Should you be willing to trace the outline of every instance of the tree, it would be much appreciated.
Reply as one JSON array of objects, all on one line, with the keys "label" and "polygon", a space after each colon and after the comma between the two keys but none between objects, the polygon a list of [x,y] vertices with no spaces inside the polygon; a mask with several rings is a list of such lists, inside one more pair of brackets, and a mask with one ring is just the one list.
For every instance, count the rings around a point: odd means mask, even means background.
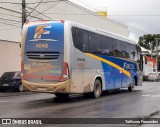
[{"label": "tree", "polygon": [[149,50],[153,49],[154,50],[156,46],[156,43],[155,38],[160,38],[160,34],[152,34],[154,35],[150,34],[145,35],[141,36],[140,35],[138,43],[141,47],[145,47],[144,48]]}]

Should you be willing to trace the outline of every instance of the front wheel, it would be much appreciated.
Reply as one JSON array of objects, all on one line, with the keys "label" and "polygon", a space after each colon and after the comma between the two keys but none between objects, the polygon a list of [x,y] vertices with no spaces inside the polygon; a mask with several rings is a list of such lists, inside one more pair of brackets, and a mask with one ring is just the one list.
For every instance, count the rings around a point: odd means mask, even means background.
[{"label": "front wheel", "polygon": [[133,92],[135,89],[135,79],[134,79],[131,86],[129,88],[128,86],[128,91],[131,92]]},{"label": "front wheel", "polygon": [[20,84],[19,83],[17,91],[19,92],[23,92],[24,90],[23,86],[24,85]]},{"label": "front wheel", "polygon": [[94,98],[97,98],[101,96],[102,90],[102,85],[99,79],[96,79],[94,85],[93,93],[92,94]]}]

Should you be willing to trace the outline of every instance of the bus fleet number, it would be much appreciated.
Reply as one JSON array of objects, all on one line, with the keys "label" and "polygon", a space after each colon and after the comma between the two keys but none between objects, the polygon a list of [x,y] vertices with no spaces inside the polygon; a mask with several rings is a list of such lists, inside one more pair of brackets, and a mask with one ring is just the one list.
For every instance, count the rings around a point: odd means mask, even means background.
[{"label": "bus fleet number", "polygon": [[48,44],[36,44],[36,48],[48,48]]}]

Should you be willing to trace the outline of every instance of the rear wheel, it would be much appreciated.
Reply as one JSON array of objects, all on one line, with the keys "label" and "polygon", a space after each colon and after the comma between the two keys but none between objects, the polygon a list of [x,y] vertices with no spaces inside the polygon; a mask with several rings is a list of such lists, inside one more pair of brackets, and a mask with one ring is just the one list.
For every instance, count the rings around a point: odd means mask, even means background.
[{"label": "rear wheel", "polygon": [[134,79],[131,86],[129,88],[128,86],[128,91],[131,92],[134,90],[135,90],[135,86],[136,84],[135,79]]},{"label": "rear wheel", "polygon": [[57,93],[55,93],[55,96],[58,98],[68,98],[69,96],[69,94]]},{"label": "rear wheel", "polygon": [[102,90],[102,85],[100,80],[98,79],[96,79],[94,85],[93,93],[92,94],[94,98],[97,98],[101,96]]},{"label": "rear wheel", "polygon": [[18,92],[23,92],[24,90],[23,86],[24,85],[20,84],[18,86],[18,90],[17,88]]}]

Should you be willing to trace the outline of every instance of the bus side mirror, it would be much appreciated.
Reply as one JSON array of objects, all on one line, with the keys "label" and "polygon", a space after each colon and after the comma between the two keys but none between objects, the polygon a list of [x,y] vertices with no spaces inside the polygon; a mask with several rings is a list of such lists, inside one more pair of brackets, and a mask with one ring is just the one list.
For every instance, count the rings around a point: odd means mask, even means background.
[{"label": "bus side mirror", "polygon": [[19,47],[21,48],[21,43],[19,43]]}]

